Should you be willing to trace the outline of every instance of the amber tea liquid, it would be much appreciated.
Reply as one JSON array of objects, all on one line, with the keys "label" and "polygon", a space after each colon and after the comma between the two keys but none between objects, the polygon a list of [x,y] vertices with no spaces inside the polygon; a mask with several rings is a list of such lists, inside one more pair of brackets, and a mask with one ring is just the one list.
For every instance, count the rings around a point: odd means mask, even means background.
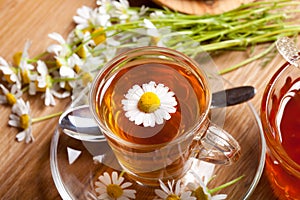
[{"label": "amber tea liquid", "polygon": [[[105,86],[99,89],[100,92],[96,98],[96,107],[99,117],[104,123],[107,128],[118,138],[125,141],[126,145],[114,139],[108,138],[109,143],[122,166],[134,175],[142,177],[149,180],[153,179],[157,180],[162,177],[175,178],[187,170],[187,160],[189,156],[189,150],[192,144],[194,135],[189,133],[183,140],[169,147],[169,143],[191,130],[199,121],[207,111],[207,89],[202,82],[203,77],[187,67],[179,63],[155,57],[156,58],[140,59],[121,64],[122,66],[114,71],[114,75],[107,80]],[[133,85],[141,85],[149,82],[153,81],[157,84],[163,84],[175,93],[175,97],[177,102],[176,113],[171,113],[171,119],[166,121],[162,124],[154,127],[143,127],[143,125],[136,125],[126,117],[121,102],[124,98],[124,96]],[[113,64],[110,68],[116,68]],[[204,131],[207,127],[201,127]]]},{"label": "amber tea liquid", "polygon": [[[277,143],[272,145],[284,147],[282,153],[286,153],[286,155],[296,163],[300,165],[300,96],[300,79],[293,81],[288,77],[285,84],[281,89],[281,93],[279,97],[278,96],[273,96],[273,102],[275,102],[272,107],[270,118],[270,121],[273,127],[277,127],[278,133],[274,136]],[[267,172],[272,185],[277,196],[281,199],[300,199],[300,178],[290,174],[280,163],[277,159],[270,154],[267,154],[266,161]]]}]

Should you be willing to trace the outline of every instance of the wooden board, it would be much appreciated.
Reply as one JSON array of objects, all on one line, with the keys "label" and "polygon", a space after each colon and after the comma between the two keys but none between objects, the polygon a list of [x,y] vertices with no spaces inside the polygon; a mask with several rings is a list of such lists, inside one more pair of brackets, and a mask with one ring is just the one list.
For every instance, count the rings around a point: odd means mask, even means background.
[{"label": "wooden board", "polygon": [[152,0],[161,6],[165,6],[173,10],[189,14],[219,14],[226,11],[236,8],[243,4],[252,2],[255,0]]}]

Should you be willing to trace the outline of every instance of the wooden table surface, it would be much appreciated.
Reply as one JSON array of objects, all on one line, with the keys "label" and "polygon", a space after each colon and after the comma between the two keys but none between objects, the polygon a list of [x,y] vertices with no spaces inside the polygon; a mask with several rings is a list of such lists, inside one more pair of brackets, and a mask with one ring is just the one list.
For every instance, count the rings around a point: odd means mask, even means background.
[{"label": "wooden table surface", "polygon": [[[57,122],[57,118],[35,124],[33,133],[35,138],[35,142],[29,144],[19,143],[15,140],[17,129],[8,126],[8,118],[11,111],[10,107],[0,105],[1,118],[0,129],[0,199],[61,199],[53,182],[50,170],[49,159],[49,152],[51,139]],[[11,62],[13,53],[22,50],[26,40],[32,40],[32,45],[29,51],[29,55],[36,55],[44,50],[52,41],[47,37],[48,33],[57,32],[65,36],[74,26],[72,19],[76,12],[76,9],[84,5],[91,6],[95,6],[95,2],[91,0],[53,0],[49,1],[41,0],[0,0],[0,56]],[[259,61],[254,62],[233,72],[224,75],[224,77],[236,85],[253,85],[257,90],[257,94],[252,101],[255,108],[259,113],[260,102],[262,94],[267,82],[275,71],[283,62],[280,56],[276,56],[268,66],[262,68]],[[61,101],[54,107],[46,108],[40,99],[34,98],[29,98],[31,105],[33,116],[39,116],[62,111],[70,101],[69,99]],[[247,57],[247,52],[229,52],[213,57],[216,64],[220,69],[230,66],[241,61]],[[260,199],[266,200],[275,199],[264,173],[251,199],[255,200]]]}]

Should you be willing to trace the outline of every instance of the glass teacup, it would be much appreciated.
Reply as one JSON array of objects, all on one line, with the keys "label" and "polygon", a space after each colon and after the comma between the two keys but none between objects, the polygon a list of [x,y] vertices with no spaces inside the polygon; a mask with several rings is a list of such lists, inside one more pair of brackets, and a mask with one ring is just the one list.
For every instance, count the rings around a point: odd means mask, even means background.
[{"label": "glass teacup", "polygon": [[300,103],[300,69],[287,62],[281,66],[268,83],[263,96],[261,107],[261,119],[267,144],[266,167],[266,171],[272,187],[276,195],[281,199],[300,199],[300,136],[300,123],[299,119]]},{"label": "glass teacup", "polygon": [[165,181],[182,177],[190,167],[191,162],[188,158],[194,157],[206,161],[219,164],[229,164],[236,161],[240,154],[240,147],[237,141],[229,134],[211,122],[209,117],[212,94],[206,75],[194,60],[174,50],[160,47],[144,47],[130,50],[117,56],[104,66],[94,80],[89,98],[92,113],[122,167],[129,176],[142,184],[151,185],[157,185],[159,180]]}]

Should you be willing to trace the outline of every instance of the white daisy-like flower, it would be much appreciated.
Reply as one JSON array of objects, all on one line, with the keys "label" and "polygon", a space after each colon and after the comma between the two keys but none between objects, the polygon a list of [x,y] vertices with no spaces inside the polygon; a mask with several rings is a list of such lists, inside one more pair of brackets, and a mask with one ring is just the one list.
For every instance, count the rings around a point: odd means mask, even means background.
[{"label": "white daisy-like flower", "polygon": [[125,97],[121,102],[123,106],[125,112],[125,116],[131,121],[132,121],[137,125],[143,124],[144,127],[153,127],[157,124],[163,124],[165,120],[169,120],[171,117],[170,113],[176,113],[176,108],[177,102],[174,96],[174,92],[170,91],[168,87],[164,86],[164,84],[156,84],[153,80],[147,84],[143,84],[142,87],[138,85],[134,85],[128,92]]},{"label": "white daisy-like flower", "polygon": [[117,17],[121,20],[121,23],[124,22],[130,18],[130,16],[136,14],[136,12],[132,10],[129,9],[129,2],[126,0],[122,0],[118,1],[112,1],[112,4],[114,8],[113,12],[114,11],[113,15]]},{"label": "white daisy-like flower", "polygon": [[[190,195],[193,193],[190,191],[184,191],[184,187],[182,185],[181,187],[181,182],[179,179],[175,185],[175,181],[176,180],[168,181],[167,186],[160,180],[159,179],[161,189],[155,189],[155,194],[159,197],[154,200],[196,200],[196,198]],[[174,185],[176,186],[175,187],[174,189]]]},{"label": "white daisy-like flower", "polygon": [[[44,104],[47,106],[52,105],[50,106],[55,106],[56,104],[54,97],[63,98],[70,96],[70,92],[66,91],[62,93],[57,92],[52,82],[52,78],[49,74],[48,69],[45,63],[44,62],[39,60],[38,62],[37,60],[37,72],[40,74],[37,76],[36,83],[37,81],[36,88],[35,88],[37,91],[44,92],[44,95],[42,96],[44,99]],[[36,92],[35,90],[34,93]]]},{"label": "white daisy-like flower", "polygon": [[20,53],[22,54],[16,53],[14,57],[15,63],[20,68],[19,73],[19,77],[22,81],[24,84],[28,84],[35,79],[35,75],[32,74],[32,70],[34,69],[34,66],[28,62],[29,58],[28,50],[31,44],[31,42],[30,41],[26,41],[23,51],[23,52]]},{"label": "white daisy-like flower", "polygon": [[159,29],[149,20],[148,19],[144,19],[143,22],[144,22],[143,26],[146,28],[146,35],[151,37],[154,44],[155,45],[162,47],[164,47],[167,45],[164,43],[168,42],[166,40],[169,33],[171,33],[171,29],[168,27],[159,28]]},{"label": "white daisy-like flower", "polygon": [[[56,33],[52,33],[48,35],[51,39],[57,40],[56,41],[60,44],[56,44],[50,45],[47,49],[47,51],[55,54],[55,58],[58,66],[60,67],[59,70],[59,74],[62,79],[68,79],[72,80],[76,78],[77,76],[75,69],[77,67],[81,67],[83,63],[83,62],[77,54],[72,52],[70,45],[68,44],[60,34]],[[63,89],[65,87],[66,81],[62,81],[61,80],[60,85]],[[69,85],[72,87],[75,85],[71,82],[73,81],[68,81]]]},{"label": "white daisy-like flower", "polygon": [[4,58],[0,57],[0,70],[3,74],[5,76],[3,76],[5,80],[6,81],[11,84],[15,84],[19,87],[17,88],[21,88],[21,82],[17,75],[16,70],[14,71],[13,69]]},{"label": "white daisy-like flower", "polygon": [[4,95],[0,95],[0,104],[6,104],[13,105],[18,101],[16,100],[22,96],[22,91],[18,88],[19,87],[15,84],[11,86],[11,90],[9,91],[4,85],[0,84],[0,88],[1,88]]},{"label": "white daisy-like flower", "polygon": [[118,175],[117,171],[113,171],[111,175],[111,177],[106,171],[103,175],[99,176],[98,181],[95,182],[95,187],[96,185],[95,191],[99,194],[98,197],[99,199],[112,200],[126,200],[135,199],[135,196],[136,190],[132,189],[127,189],[133,184],[129,182],[124,182],[124,177]]},{"label": "white daisy-like flower", "polygon": [[32,133],[32,123],[30,113],[30,105],[28,101],[25,103],[23,99],[18,99],[16,103],[13,105],[12,109],[12,113],[9,117],[10,119],[8,123],[10,125],[21,129],[21,133],[20,131],[16,136],[17,141],[21,142],[21,141],[25,140],[26,143],[28,143],[35,140],[34,139]]},{"label": "white daisy-like flower", "polygon": [[77,9],[77,15],[73,17],[74,22],[77,24],[76,27],[77,29],[81,29],[81,30],[85,29],[89,29],[101,26],[102,27],[106,27],[111,25],[110,21],[110,15],[108,14],[107,13],[103,5],[102,9],[93,9],[89,7],[85,6],[80,7],[82,8]]},{"label": "white daisy-like flower", "polygon": [[208,200],[222,200],[227,198],[227,195],[225,194],[220,194],[214,195],[212,196],[209,192],[207,186],[209,179],[208,181],[207,177],[201,177],[197,175],[198,174],[193,171],[191,172],[195,178],[195,182],[192,182],[188,183],[187,187],[192,191],[193,191],[193,195],[195,196],[197,200],[207,199]]}]

